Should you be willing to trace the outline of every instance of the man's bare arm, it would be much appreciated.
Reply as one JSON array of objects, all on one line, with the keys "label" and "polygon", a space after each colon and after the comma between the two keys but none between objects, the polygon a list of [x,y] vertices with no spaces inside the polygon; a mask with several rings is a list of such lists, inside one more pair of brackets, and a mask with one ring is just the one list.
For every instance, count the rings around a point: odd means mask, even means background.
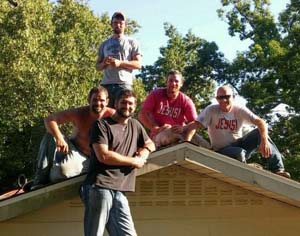
[{"label": "man's bare arm", "polygon": [[109,150],[107,145],[103,144],[94,143],[92,146],[94,150],[98,160],[99,161],[105,164],[110,165],[116,165],[131,166],[137,168],[142,168],[145,163],[145,160],[141,158],[136,157],[136,158],[131,157],[122,155],[116,152],[112,151]]},{"label": "man's bare arm", "polygon": [[266,122],[263,119],[259,118],[258,118],[253,121],[253,122],[257,127],[259,131],[260,135],[260,139],[261,139],[259,147],[259,151],[262,155],[263,157],[267,158],[271,155],[271,151],[270,146],[268,142],[268,130]]},{"label": "man's bare arm", "polygon": [[[182,132],[185,134],[184,140],[187,141],[191,141],[193,137],[196,132],[196,129],[186,129],[186,132]],[[184,127],[184,131],[185,129],[187,127]]]},{"label": "man's bare arm", "polygon": [[108,58],[104,58],[102,61],[98,56],[96,63],[96,70],[98,71],[100,71],[104,70],[108,65],[109,67],[110,62],[106,59]]},{"label": "man's bare arm", "polygon": [[155,127],[159,127],[157,123],[154,120],[151,113],[146,111],[141,110],[138,115],[138,118],[143,125],[150,130],[154,128]]},{"label": "man's bare arm", "polygon": [[113,66],[122,68],[127,69],[141,69],[142,66],[141,55],[137,55],[135,56],[134,56],[132,60],[129,61],[125,60],[119,60],[115,59],[113,63],[112,62]]},{"label": "man's bare arm", "polygon": [[186,139],[187,141],[191,141],[192,138],[198,128],[202,128],[204,126],[198,121],[195,120],[187,124],[184,128],[187,135],[186,134]]},{"label": "man's bare arm", "polygon": [[147,159],[150,153],[156,150],[156,149],[155,145],[151,139],[148,139],[145,143],[144,147],[140,148],[137,152],[136,155],[145,159]]},{"label": "man's bare arm", "polygon": [[117,68],[130,69],[139,69],[142,67],[141,56],[142,55],[135,55],[132,60],[129,61],[125,60],[119,60],[111,57],[107,57],[102,60],[98,57],[96,64],[96,67],[97,71],[101,71],[105,69],[105,68],[109,66]]},{"label": "man's bare arm", "polygon": [[47,131],[55,137],[57,147],[57,151],[65,153],[69,153],[69,149],[68,145],[64,139],[63,135],[59,127],[59,125],[71,122],[72,124],[74,120],[74,116],[76,116],[76,112],[73,108],[72,110],[68,110],[51,114],[47,117],[44,119],[44,123],[47,130]]},{"label": "man's bare arm", "polygon": [[139,112],[138,117],[138,118],[142,124],[152,132],[155,134],[158,134],[156,133],[160,132],[160,127],[155,121],[153,117],[151,112],[143,111],[143,110]]}]

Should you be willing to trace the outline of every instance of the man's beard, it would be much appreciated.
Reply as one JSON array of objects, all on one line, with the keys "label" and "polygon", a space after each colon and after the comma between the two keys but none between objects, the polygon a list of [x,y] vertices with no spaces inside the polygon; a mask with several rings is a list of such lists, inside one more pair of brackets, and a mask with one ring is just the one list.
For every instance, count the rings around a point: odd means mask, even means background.
[{"label": "man's beard", "polygon": [[132,113],[132,112],[129,111],[124,109],[117,109],[116,111],[119,116],[123,118],[127,118],[131,117]]},{"label": "man's beard", "polygon": [[92,106],[92,109],[91,109],[93,113],[98,114],[99,114],[103,111],[103,107],[99,107],[95,105],[96,106]]},{"label": "man's beard", "polygon": [[113,29],[114,34],[120,35],[122,32],[122,30],[120,29]]}]

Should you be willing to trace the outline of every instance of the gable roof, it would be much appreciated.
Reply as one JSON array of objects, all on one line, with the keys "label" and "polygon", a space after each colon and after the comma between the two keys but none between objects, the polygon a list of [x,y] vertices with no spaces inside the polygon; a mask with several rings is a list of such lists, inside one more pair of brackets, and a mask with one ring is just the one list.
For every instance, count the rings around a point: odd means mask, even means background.
[{"label": "gable roof", "polygon": [[[137,170],[137,176],[143,175],[153,171],[173,165],[178,165],[192,171],[198,172],[219,180],[265,196],[300,208],[300,183],[274,174],[268,171],[255,168],[207,149],[201,148],[187,142],[186,142],[157,151],[151,154],[146,165],[141,169]],[[29,192],[22,194],[0,201],[0,222],[34,210],[45,207],[60,201],[69,199],[78,195],[80,185],[86,176],[82,175],[76,177]]]},{"label": "gable roof", "polygon": [[145,171],[145,173],[156,170],[163,167],[175,164],[191,170],[231,184],[251,191],[279,201],[287,203],[294,206],[300,207],[300,183],[274,174],[267,170],[262,170],[217,153],[213,151],[199,147],[186,142],[154,153],[152,153],[147,165],[140,171]]}]

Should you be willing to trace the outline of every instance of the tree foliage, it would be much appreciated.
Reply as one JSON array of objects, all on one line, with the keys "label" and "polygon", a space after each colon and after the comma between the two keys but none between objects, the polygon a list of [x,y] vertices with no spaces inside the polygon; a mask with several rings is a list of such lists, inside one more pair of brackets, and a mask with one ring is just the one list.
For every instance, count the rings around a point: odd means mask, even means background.
[{"label": "tree foliage", "polygon": [[[87,6],[83,0],[60,0],[55,2],[46,0],[28,0],[24,1],[4,0],[0,2],[0,117],[0,173],[1,191],[16,179],[19,174],[24,173],[31,178],[35,168],[35,161],[40,139],[44,132],[43,118],[51,112],[86,104],[86,96],[89,89],[99,83],[101,76],[95,69],[95,60],[99,43],[111,34],[110,19],[108,15],[95,16]],[[138,79],[134,80],[134,88],[140,105],[148,92],[157,87],[165,86],[167,72],[173,68],[182,71],[185,81],[182,90],[192,98],[198,109],[208,104],[217,84],[230,83],[248,102],[248,106],[256,113],[269,121],[272,126],[272,138],[286,157],[286,169],[292,173],[293,178],[298,179],[300,175],[299,132],[300,116],[299,118],[300,102],[298,98],[300,58],[300,4],[298,0],[291,0],[276,20],[271,13],[269,0],[221,0],[222,8],[218,10],[219,16],[228,23],[228,33],[232,36],[239,36],[240,40],[246,40],[251,43],[248,49],[239,53],[232,62],[227,61],[215,42],[210,42],[195,35],[190,31],[182,36],[171,23],[164,23],[165,34],[168,39],[167,44],[160,48],[160,56],[153,65],[143,67]],[[287,117],[282,116],[275,120],[269,116],[271,109],[282,103],[287,104],[291,112]],[[136,33],[139,27],[135,20],[129,20],[126,34]]]},{"label": "tree foliage", "polygon": [[190,31],[184,36],[181,35],[174,26],[168,23],[164,23],[165,35],[169,38],[166,46],[160,48],[160,56],[153,66],[147,66],[142,69],[141,77],[146,87],[147,92],[156,87],[161,87],[165,86],[166,78],[166,74],[172,69],[176,69],[182,72],[185,81],[182,90],[184,92],[192,98],[198,108],[209,102],[215,87],[215,81],[224,76],[228,64],[223,55],[219,50],[215,42],[209,42],[196,36]]},{"label": "tree foliage", "polygon": [[[63,0],[52,3],[46,0],[6,1],[0,1],[0,105],[1,109],[0,120],[1,131],[0,136],[0,181],[3,188],[16,180],[19,174],[24,173],[29,177],[34,173],[36,156],[40,140],[44,131],[43,118],[51,112],[86,104],[86,96],[91,87],[99,84],[101,76],[95,69],[95,62],[99,43],[111,34],[110,20],[109,15],[95,16],[83,1]],[[129,21],[128,33],[135,33],[139,27],[135,21]]]},{"label": "tree foliage", "polygon": [[[298,115],[300,109],[298,95],[300,80],[297,78],[299,74],[299,58],[300,23],[299,14],[300,6],[299,1],[293,0],[287,6],[281,13],[277,21],[274,18],[270,10],[270,2],[266,0],[221,0],[223,8],[219,10],[219,15],[227,21],[229,34],[239,36],[241,40],[247,40],[251,43],[247,51],[239,53],[229,68],[226,80],[237,88],[242,96],[248,100],[248,106],[252,108],[255,112],[269,120],[269,122],[273,122],[273,132],[272,136],[276,143],[286,156],[286,163],[287,169],[291,171],[294,178],[299,178],[300,174],[300,169],[294,167],[300,164],[299,146],[294,144],[299,143],[299,125],[300,119]],[[271,109],[282,103],[287,104],[292,112],[289,116],[280,118],[276,123],[268,115],[271,111]]]}]

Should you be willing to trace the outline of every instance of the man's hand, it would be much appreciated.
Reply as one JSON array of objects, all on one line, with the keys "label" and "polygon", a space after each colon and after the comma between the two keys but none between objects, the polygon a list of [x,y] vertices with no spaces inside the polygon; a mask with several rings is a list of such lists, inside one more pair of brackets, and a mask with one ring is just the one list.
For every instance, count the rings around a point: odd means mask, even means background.
[{"label": "man's hand", "polygon": [[158,127],[160,126],[156,126],[151,129],[151,132],[155,133],[153,134],[155,135],[161,132],[166,129],[173,127],[172,126],[168,124],[163,124],[165,125]]},{"label": "man's hand", "polygon": [[133,161],[133,165],[132,166],[139,169],[140,168],[142,168],[146,162],[146,159],[144,158],[142,158],[138,156],[136,157],[135,157]]},{"label": "man's hand", "polygon": [[112,58],[113,57],[107,57],[105,58],[104,59],[102,63],[106,66],[109,66],[111,64]]},{"label": "man's hand", "polygon": [[184,130],[183,127],[184,126],[179,125],[175,125],[171,127],[172,132],[173,132],[177,134],[182,134]]},{"label": "man's hand", "polygon": [[121,61],[117,59],[110,56],[106,57],[103,61],[103,63],[105,66],[109,66],[117,68],[120,67],[121,63]]},{"label": "man's hand", "polygon": [[118,68],[119,66],[120,68],[121,62],[121,61],[117,59],[113,58],[110,64],[110,66]]},{"label": "man's hand", "polygon": [[149,150],[145,148],[139,148],[139,150],[135,153],[135,157],[143,159],[146,161],[150,154]]},{"label": "man's hand", "polygon": [[56,147],[58,152],[65,153],[65,154],[69,153],[69,147],[66,141],[62,138],[58,139],[56,141]]},{"label": "man's hand", "polygon": [[259,153],[261,153],[261,155],[265,158],[269,158],[271,154],[271,151],[270,146],[268,142],[269,141],[261,141],[260,145],[259,146]]}]

